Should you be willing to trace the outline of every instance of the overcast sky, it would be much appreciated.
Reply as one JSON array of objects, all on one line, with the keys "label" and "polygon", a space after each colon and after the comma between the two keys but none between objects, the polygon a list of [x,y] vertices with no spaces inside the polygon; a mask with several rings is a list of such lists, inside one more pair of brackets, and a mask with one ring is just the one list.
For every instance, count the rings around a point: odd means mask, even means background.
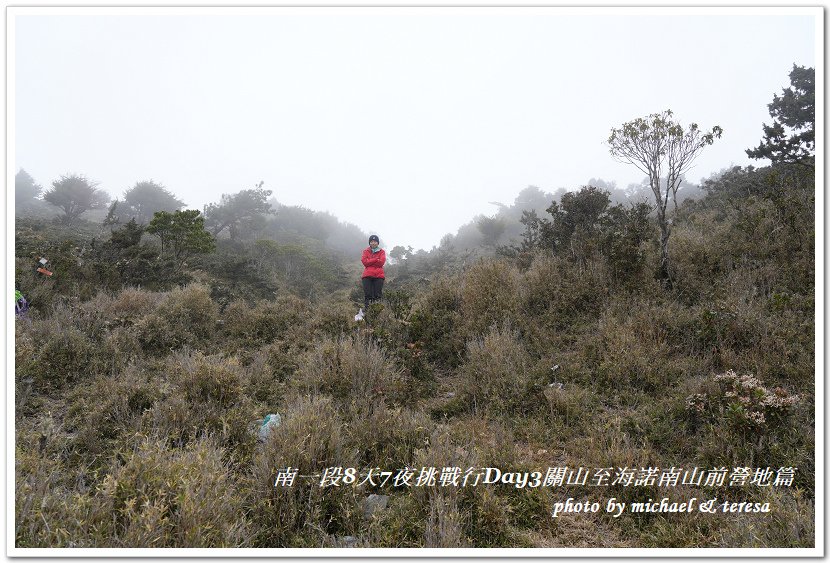
[{"label": "overcast sky", "polygon": [[690,14],[635,10],[574,15],[574,11],[547,9],[339,9],[209,11],[183,8],[171,13],[109,10],[108,16],[79,10],[73,15],[50,14],[14,15],[13,127],[14,173],[22,167],[45,187],[62,174],[83,173],[116,198],[138,181],[151,179],[164,185],[194,209],[262,181],[281,203],[325,211],[381,236],[387,248],[399,244],[428,249],[476,215],[496,213],[493,201],[509,204],[530,184],[548,191],[577,188],[593,177],[626,186],[643,178],[634,167],[613,161],[605,144],[612,126],[671,107],[680,122],[723,127],[723,138],[704,151],[688,178],[694,182],[732,164],[750,164],[743,150],[759,143],[772,96],[788,84],[792,64],[816,67],[816,16],[793,10],[764,15],[749,9]]}]

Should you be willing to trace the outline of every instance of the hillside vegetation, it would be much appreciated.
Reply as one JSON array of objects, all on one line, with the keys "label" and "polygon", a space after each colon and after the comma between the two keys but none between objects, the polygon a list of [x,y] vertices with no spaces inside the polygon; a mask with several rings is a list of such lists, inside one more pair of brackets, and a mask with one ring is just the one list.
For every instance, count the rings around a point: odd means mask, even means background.
[{"label": "hillside vegetation", "polygon": [[[792,86],[768,106],[775,121],[748,156],[770,160],[769,168],[735,167],[681,192],[683,165],[723,133],[678,125],[669,110],[612,129],[613,155],[640,155],[647,144],[658,161],[674,150],[665,179],[652,168],[646,181],[658,202],[626,201],[601,181],[552,197],[531,186],[494,217],[480,217],[428,253],[399,246],[389,250],[383,299],[356,322],[364,234],[330,215],[271,203],[261,184],[198,210],[182,210],[182,201],[149,180],[128,190],[121,208],[81,175],[60,177],[46,193],[21,169],[16,179],[15,284],[31,305],[15,322],[15,545],[19,547],[815,547],[816,306],[815,267],[814,70],[793,65]],[[65,211],[55,218],[46,212],[45,201]]]},{"label": "hillside vegetation", "polygon": [[[15,350],[15,539],[17,547],[557,547],[803,547],[815,545],[814,179],[810,167],[780,165],[765,169],[737,168],[705,184],[706,197],[680,206],[670,248],[674,270],[671,290],[656,279],[659,257],[653,221],[606,207],[599,214],[579,215],[580,206],[569,207],[550,226],[577,225],[549,246],[540,243],[464,260],[441,248],[388,265],[384,304],[372,307],[365,322],[355,322],[359,268],[304,242],[219,241],[218,250],[174,268],[137,245],[118,246],[98,224],[78,223],[70,226],[37,219],[19,220],[16,229],[16,284],[33,303],[27,318],[16,321]],[[434,467],[495,468],[512,472],[544,472],[549,468],[798,468],[790,487],[590,486],[520,488],[510,485],[396,487],[369,483],[319,487],[320,474],[335,466],[360,470]],[[551,518],[552,505],[569,497],[582,501],[712,498],[772,504],[771,514],[565,514]],[[282,424],[261,444],[257,428],[267,413],[281,413]],[[366,517],[365,500],[371,493],[389,496],[387,507]],[[300,470],[293,487],[273,486],[280,468]],[[54,275],[49,279],[33,271],[37,256],[48,256]],[[575,204],[602,191],[586,188],[576,193]]]}]

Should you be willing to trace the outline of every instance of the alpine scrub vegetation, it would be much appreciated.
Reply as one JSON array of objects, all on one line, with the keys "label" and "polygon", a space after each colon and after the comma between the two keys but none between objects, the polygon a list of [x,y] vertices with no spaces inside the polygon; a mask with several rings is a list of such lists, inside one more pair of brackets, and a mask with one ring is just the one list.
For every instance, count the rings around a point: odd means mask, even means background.
[{"label": "alpine scrub vegetation", "polygon": [[[364,322],[355,322],[347,287],[316,302],[298,295],[229,300],[208,277],[165,292],[134,288],[94,293],[85,301],[56,295],[16,324],[16,542],[17,546],[175,547],[304,547],[731,546],[810,546],[814,544],[814,370],[812,277],[791,272],[791,259],[810,264],[813,209],[809,181],[753,173],[770,197],[754,199],[731,191],[734,174],[710,182],[708,198],[680,206],[672,250],[673,287],[665,290],[659,283],[659,248],[643,241],[636,283],[619,283],[613,253],[604,253],[603,229],[581,231],[580,253],[534,247],[521,265],[502,256],[482,257],[464,267],[436,273],[424,283],[394,287],[394,305],[371,308]],[[625,515],[616,519],[604,513],[550,517],[550,508],[564,491],[577,502],[599,502],[611,496],[628,503],[669,496],[682,502],[711,492],[695,483],[672,488],[580,485],[520,489],[497,482],[473,487],[412,486],[424,468],[491,468],[544,475],[548,468],[641,468],[795,467],[792,485],[773,489],[722,489],[731,502],[771,502],[779,511],[772,520],[761,515]],[[409,486],[365,480],[368,471],[413,469]],[[321,487],[322,475],[331,467],[355,468],[354,481]],[[277,411],[283,422],[263,443],[256,439],[263,416]],[[779,233],[773,246],[756,247],[745,231]],[[289,468],[298,471],[293,486],[274,486],[281,472]],[[387,497],[384,509],[367,511],[370,495]]]},{"label": "alpine scrub vegetation", "polygon": [[[580,256],[537,247],[524,265],[499,257],[483,257],[460,269],[438,273],[424,284],[397,287],[393,307],[375,306],[361,323],[355,322],[347,288],[318,302],[290,294],[225,302],[207,278],[166,292],[127,288],[82,301],[58,297],[16,324],[16,542],[17,546],[176,547],[443,547],[640,546],[669,547],[810,546],[814,544],[814,371],[812,278],[788,273],[790,255],[740,239],[738,221],[797,222],[779,230],[806,263],[813,245],[801,235],[813,219],[811,205],[794,205],[777,217],[757,212],[770,203],[727,194],[730,178],[712,184],[709,198],[683,206],[673,236],[695,244],[673,246],[674,284],[668,291],[658,281],[659,248],[642,243],[643,268],[636,284],[618,284],[601,241],[584,241]],[[469,487],[440,486],[439,473],[456,467],[458,480],[472,467],[545,476],[548,468],[639,468],[795,468],[790,487],[719,490],[731,502],[771,502],[776,515],[625,515],[616,519],[606,513],[550,516],[551,507],[565,493],[576,502],[641,502],[665,496],[682,503],[712,493],[700,483],[674,487],[577,484],[523,489],[498,482]],[[367,473],[411,468],[409,485],[393,486]],[[262,443],[256,436],[264,415],[279,412],[283,422]],[[335,486],[320,486],[326,470],[355,468],[352,478]],[[436,467],[433,485],[413,486],[426,467]],[[292,487],[274,484],[288,468],[298,473]],[[371,495],[386,497],[384,509],[367,510]],[[789,183],[788,188],[808,191],[809,184]],[[786,201],[811,202],[795,192]]]},{"label": "alpine scrub vegetation", "polygon": [[[523,213],[524,237],[519,246],[496,248],[492,228],[475,255],[454,251],[449,243],[431,253],[412,253],[387,269],[387,302],[370,307],[363,321],[354,321],[359,272],[316,249],[314,239],[281,231],[269,216],[251,222],[221,219],[235,200],[227,199],[206,218],[217,235],[216,252],[169,259],[143,243],[135,227],[89,246],[100,226],[77,220],[52,223],[30,219],[17,223],[15,285],[31,299],[30,313],[15,324],[15,546],[33,547],[815,547],[815,180],[813,167],[783,162],[770,167],[731,169],[704,182],[705,197],[671,206],[670,247],[658,238],[669,231],[642,208],[614,206],[600,187],[587,186],[549,205],[550,219]],[[603,508],[610,497],[627,504],[684,503],[716,496],[727,505],[770,505],[770,513],[609,513]],[[603,506],[601,511],[550,515],[556,502]],[[56,274],[49,280],[33,272],[33,259],[49,252]],[[307,288],[296,283],[303,255],[320,275]],[[663,482],[653,469],[680,471],[677,483]],[[266,415],[278,413],[280,424],[262,429]],[[694,480],[695,468],[713,475],[710,481]],[[257,232],[284,238],[253,240]],[[129,261],[133,279],[121,279]]]}]

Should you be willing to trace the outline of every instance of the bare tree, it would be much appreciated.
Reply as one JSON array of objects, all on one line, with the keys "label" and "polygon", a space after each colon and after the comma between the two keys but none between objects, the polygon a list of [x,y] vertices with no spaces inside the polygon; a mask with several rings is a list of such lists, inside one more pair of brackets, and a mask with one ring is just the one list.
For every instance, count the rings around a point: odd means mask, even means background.
[{"label": "bare tree", "polygon": [[[677,209],[676,195],[684,173],[689,170],[693,162],[705,146],[710,145],[722,135],[722,128],[716,125],[708,132],[704,132],[693,122],[686,129],[672,118],[672,110],[666,110],[661,113],[657,113],[625,123],[621,127],[612,129],[608,142],[611,155],[619,161],[634,165],[648,176],[656,204],[657,219],[661,234],[660,276],[667,286],[671,287],[671,278],[668,249],[668,244],[673,222],[667,215],[668,200],[673,199],[675,213]],[[660,181],[665,176],[665,182]]]}]

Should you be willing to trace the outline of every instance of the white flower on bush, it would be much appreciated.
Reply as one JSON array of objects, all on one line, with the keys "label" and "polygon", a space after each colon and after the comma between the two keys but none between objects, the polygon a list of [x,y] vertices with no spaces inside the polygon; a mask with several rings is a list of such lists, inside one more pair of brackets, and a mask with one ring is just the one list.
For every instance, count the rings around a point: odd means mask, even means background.
[{"label": "white flower on bush", "polygon": [[713,380],[719,383],[720,394],[714,394],[710,397],[705,394],[696,394],[686,398],[686,410],[696,416],[709,411],[715,419],[724,418],[737,426],[762,431],[770,420],[788,415],[791,408],[800,401],[799,395],[791,395],[781,387],[776,387],[771,391],[763,385],[759,379],[750,374],[739,375],[733,370],[714,375]]}]

